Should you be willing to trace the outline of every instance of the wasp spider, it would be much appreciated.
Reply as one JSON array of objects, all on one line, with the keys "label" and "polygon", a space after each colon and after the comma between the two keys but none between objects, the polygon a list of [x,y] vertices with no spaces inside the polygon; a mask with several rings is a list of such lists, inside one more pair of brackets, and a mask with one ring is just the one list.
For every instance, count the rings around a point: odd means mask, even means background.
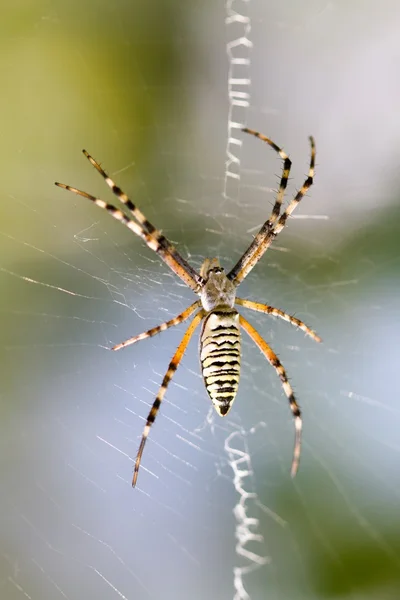
[{"label": "wasp spider", "polygon": [[302,424],[301,413],[284,368],[274,351],[247,320],[234,308],[235,304],[249,309],[281,318],[300,329],[317,342],[321,341],[318,335],[303,322],[275,307],[236,297],[236,289],[260,259],[286,224],[289,218],[313,182],[315,159],[315,141],[310,137],[311,157],[308,175],[302,186],[285,210],[280,213],[292,163],[287,154],[271,140],[258,132],[246,128],[242,130],[260,139],[274,149],[283,161],[283,169],[277,194],[270,218],[264,224],[238,262],[227,275],[216,258],[204,260],[199,273],[190,266],[167,239],[151,224],[129,198],[113,181],[96,161],[84,150],[82,151],[126,209],[128,214],[96,197],[65,184],[55,183],[60,187],[86,198],[106,211],[140,237],[200,298],[175,318],[114,346],[111,350],[118,350],[155,335],[190,318],[196,312],[171,361],[147,418],[135,462],[132,486],[136,485],[143,451],[151,426],[155,420],[169,383],[180,363],[190,340],[197,326],[203,321],[200,339],[200,362],[206,389],[218,414],[223,417],[229,412],[238,390],[240,370],[240,327],[246,331],[275,370],[280,379],[294,418],[295,428],[295,443],[291,469],[292,476],[296,475],[300,457]]}]

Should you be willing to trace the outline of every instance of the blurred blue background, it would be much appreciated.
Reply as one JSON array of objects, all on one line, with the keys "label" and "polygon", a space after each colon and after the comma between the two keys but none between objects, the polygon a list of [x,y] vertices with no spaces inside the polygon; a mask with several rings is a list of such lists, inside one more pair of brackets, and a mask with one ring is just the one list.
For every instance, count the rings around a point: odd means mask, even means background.
[{"label": "blurred blue background", "polygon": [[[54,1],[4,5],[0,27],[1,116],[0,289],[0,452],[0,596],[2,600],[71,598],[184,599],[398,599],[400,587],[400,409],[397,382],[400,325],[399,290],[400,223],[399,192],[400,5],[396,2],[260,2],[66,2]],[[179,327],[114,355],[107,347],[179,314],[194,296],[134,234],[89,203],[54,187],[54,180],[68,183],[113,202],[112,194],[80,152],[84,146],[197,269],[205,256],[218,256],[227,268],[234,264],[270,211],[282,164],[270,148],[237,130],[243,122],[281,144],[294,160],[288,198],[302,185],[309,162],[308,135],[314,134],[317,145],[316,183],[281,236],[241,287],[240,296],[276,305],[308,322],[325,340],[320,347],[284,323],[253,313],[245,314],[281,357],[304,413],[304,443],[300,470],[295,482],[289,476],[295,427],[278,379],[256,348],[244,337],[242,378],[234,409],[222,420],[211,410],[199,370],[196,340],[191,344],[170,388],[146,446],[137,488],[131,489],[133,463],[147,413],[184,328]],[[231,106],[232,93],[240,91],[241,106]]]}]

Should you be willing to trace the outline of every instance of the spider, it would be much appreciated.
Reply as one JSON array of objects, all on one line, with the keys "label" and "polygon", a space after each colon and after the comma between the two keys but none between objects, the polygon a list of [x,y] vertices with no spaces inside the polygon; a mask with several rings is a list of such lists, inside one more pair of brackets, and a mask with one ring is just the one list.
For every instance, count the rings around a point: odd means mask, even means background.
[{"label": "spider", "polygon": [[238,390],[240,371],[241,327],[245,330],[275,370],[280,379],[294,418],[295,430],[295,440],[291,471],[292,478],[297,473],[300,458],[302,422],[301,413],[284,368],[274,351],[255,329],[235,308],[234,304],[256,311],[278,317],[294,325],[319,343],[322,339],[302,321],[275,307],[236,297],[236,289],[253,268],[285,226],[289,217],[313,183],[316,150],[314,140],[310,136],[311,156],[308,175],[302,186],[285,210],[281,214],[282,205],[291,167],[291,161],[286,153],[269,138],[254,130],[243,127],[242,131],[258,138],[273,148],[283,161],[282,173],[276,199],[270,216],[237,263],[226,275],[217,258],[205,258],[199,273],[184,259],[160,231],[156,229],[85,149],[83,153],[100,174],[129,214],[94,196],[71,186],[56,182],[58,186],[86,198],[109,213],[112,217],[121,222],[142,239],[200,298],[174,318],[114,346],[112,350],[116,351],[155,335],[187,320],[196,312],[179,345],[169,365],[146,421],[135,462],[132,486],[136,485],[143,452],[150,429],[155,420],[168,386],[181,361],[195,329],[203,322],[200,337],[200,363],[206,389],[218,414],[223,417],[229,412]]}]

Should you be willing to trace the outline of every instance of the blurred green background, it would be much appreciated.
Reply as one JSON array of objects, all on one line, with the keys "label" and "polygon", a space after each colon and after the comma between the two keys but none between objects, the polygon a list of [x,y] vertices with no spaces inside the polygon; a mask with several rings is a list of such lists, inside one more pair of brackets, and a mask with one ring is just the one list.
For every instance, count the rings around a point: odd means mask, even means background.
[{"label": "blurred green background", "polygon": [[[337,598],[394,600],[400,597],[400,412],[397,385],[400,324],[400,216],[398,188],[400,27],[400,8],[397,2],[225,2],[50,2],[3,3],[0,25],[1,120],[0,285],[0,417],[1,482],[0,491],[0,600],[72,598],[315,599]],[[199,370],[196,342],[191,345],[168,393],[146,447],[137,489],[131,490],[132,466],[144,422],[169,361],[184,331],[180,327],[120,353],[108,353],[109,346],[175,316],[193,301],[193,295],[139,239],[88,202],[54,187],[56,179],[112,201],[112,194],[80,152],[85,147],[197,269],[205,256],[218,256],[227,268],[234,264],[269,213],[282,164],[271,150],[228,124],[230,119],[266,133],[289,152],[293,162],[288,197],[303,183],[309,159],[308,134],[315,135],[318,152],[315,184],[285,231],[242,286],[240,295],[293,312],[319,332],[325,342],[319,347],[285,324],[254,313],[246,315],[275,349],[287,369],[304,415],[304,444],[300,471],[294,483],[289,479],[294,426],[278,379],[254,346],[244,338],[242,377],[238,397],[228,418],[221,420],[210,408]],[[240,158],[240,182],[226,176],[227,148]],[[229,88],[251,94],[250,106],[229,108]],[[232,70],[228,50],[251,63]],[[233,44],[246,34],[253,47]]]}]

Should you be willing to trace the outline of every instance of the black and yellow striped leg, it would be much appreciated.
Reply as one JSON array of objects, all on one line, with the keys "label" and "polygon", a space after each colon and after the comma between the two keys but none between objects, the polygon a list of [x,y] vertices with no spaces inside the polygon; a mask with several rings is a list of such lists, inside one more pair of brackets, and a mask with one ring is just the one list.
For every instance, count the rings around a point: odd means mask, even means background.
[{"label": "black and yellow striped leg", "polygon": [[152,233],[156,232],[155,227],[148,221],[144,215],[121,189],[109,176],[95,159],[84,149],[83,153],[92,165],[101,175],[104,179],[106,183],[112,191],[125,206],[127,207],[134,217],[148,233]]},{"label": "black and yellow striped leg", "polygon": [[199,283],[200,281],[199,275],[196,272],[181,256],[172,244],[151,224],[140,210],[112,179],[95,159],[85,150],[82,151],[90,162],[102,176],[109,187],[121,202],[125,205],[132,215],[140,224],[144,228],[146,232],[153,235],[164,249],[166,251],[172,256],[179,266],[189,273],[192,279]]},{"label": "black and yellow striped leg", "polygon": [[269,223],[269,227],[273,225],[279,216],[291,168],[292,163],[287,154],[270,139],[257,131],[243,127],[242,131],[252,135],[271,146],[283,161],[282,173],[276,199],[272,211],[271,215],[266,224]]},{"label": "black and yellow striped leg", "polygon": [[257,131],[247,128],[243,128],[242,131],[252,135],[271,146],[275,150],[283,161],[282,173],[276,199],[270,217],[264,224],[253,240],[250,246],[229,274],[227,278],[234,280],[237,276],[239,272],[243,270],[254,251],[257,248],[262,244],[267,234],[272,228],[279,217],[288,181],[292,163],[287,154],[269,138]]},{"label": "black and yellow striped leg", "polygon": [[147,331],[132,337],[112,347],[112,351],[116,351],[126,347],[144,339],[154,336],[163,331],[171,327],[179,324],[183,322],[189,318],[197,308],[199,308],[201,304],[200,300],[194,303],[179,315],[169,321],[166,322]]},{"label": "black and yellow striped leg", "polygon": [[308,175],[302,186],[279,219],[277,223],[273,229],[275,238],[285,226],[286,222],[308,190],[312,186],[315,170],[315,162],[316,152],[314,139],[311,135],[309,139],[311,147],[311,155],[310,164],[309,168]]},{"label": "black and yellow striped leg", "polygon": [[[89,200],[101,208],[105,210],[114,218],[122,223],[138,236],[144,240],[148,247],[157,253],[162,259],[195,293],[199,292],[200,286],[202,279],[198,273],[185,261],[166,238],[158,231],[153,228],[149,233],[149,228],[145,229],[141,224],[128,217],[124,212],[112,205],[88,193],[68,185],[62,183],[56,182],[57,186]],[[132,206],[136,212],[137,210],[131,202]],[[131,213],[135,216],[135,211]],[[129,209],[128,203],[125,203]]]},{"label": "black and yellow striped leg", "polygon": [[182,359],[192,335],[199,324],[204,317],[204,311],[200,310],[195,316],[184,335],[184,336],[170,363],[155,400],[149,413],[145,427],[143,431],[141,442],[138,451],[134,468],[134,473],[132,482],[132,486],[135,487],[137,481],[139,469],[144,448],[151,427],[155,420],[169,383],[178,367]]},{"label": "black and yellow striped leg", "polygon": [[260,303],[236,297],[235,303],[252,310],[278,317],[290,323],[304,332],[317,342],[322,342],[321,338],[309,327],[305,323],[300,320],[277,308],[273,307],[269,305],[265,305]]},{"label": "black and yellow striped leg", "polygon": [[311,153],[310,164],[307,178],[296,195],[274,225],[271,226],[269,220],[264,224],[246,251],[233,268],[228,274],[228,278],[237,286],[242,282],[261,258],[284,227],[288,219],[313,183],[316,153],[314,140],[310,135]]},{"label": "black and yellow striped leg", "polygon": [[295,427],[295,441],[291,472],[293,478],[296,474],[298,469],[301,450],[301,443],[302,421],[300,408],[296,402],[292,388],[289,382],[284,368],[276,355],[270,347],[251,324],[240,315],[240,324],[259,348],[269,362],[275,369],[281,381],[285,393],[288,399],[291,410],[294,417]]}]

